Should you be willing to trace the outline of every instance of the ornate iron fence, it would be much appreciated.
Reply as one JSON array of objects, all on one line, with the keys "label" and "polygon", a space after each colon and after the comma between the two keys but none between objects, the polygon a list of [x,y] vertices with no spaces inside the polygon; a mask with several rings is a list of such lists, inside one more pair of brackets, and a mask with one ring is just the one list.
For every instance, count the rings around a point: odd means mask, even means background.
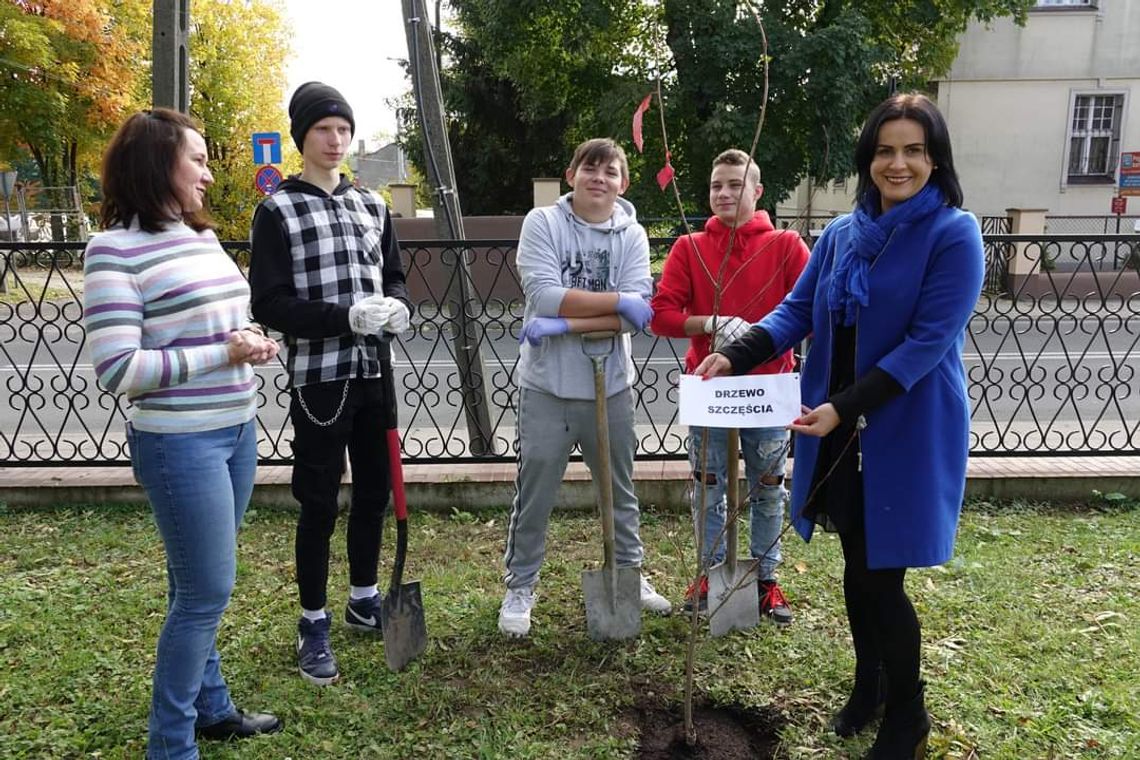
[{"label": "ornate iron fence", "polygon": [[1009,234],[1011,231],[1012,222],[1009,216],[981,216],[979,219],[983,235],[1000,234]]},{"label": "ornate iron fence", "polygon": [[[987,284],[968,328],[966,355],[969,397],[973,408],[972,452],[985,455],[1140,454],[1140,400],[1136,375],[1140,360],[1140,235],[1051,236],[989,235],[986,239]],[[394,344],[396,379],[405,455],[411,462],[512,461],[516,455],[517,388],[514,379],[522,307],[513,240],[488,241],[408,241],[402,246],[410,294],[417,307],[413,330]],[[7,400],[0,403],[0,466],[124,465],[128,460],[122,437],[126,400],[97,386],[86,351],[82,315],[82,244],[61,243],[0,244],[0,382]],[[683,458],[685,429],[676,422],[676,387],[687,342],[642,334],[634,337],[638,446],[640,459]],[[257,371],[259,451],[263,464],[291,461],[287,382],[282,364]],[[463,386],[453,341],[463,321],[473,326],[481,357],[482,388],[489,411],[492,444],[488,455],[473,454],[462,404]],[[472,298],[465,306],[450,300],[460,255],[466,260]],[[651,240],[656,268],[667,253],[671,239]],[[245,243],[226,243],[227,250],[241,261],[249,251]],[[1062,250],[1077,264],[1071,271],[1053,266]]]}]

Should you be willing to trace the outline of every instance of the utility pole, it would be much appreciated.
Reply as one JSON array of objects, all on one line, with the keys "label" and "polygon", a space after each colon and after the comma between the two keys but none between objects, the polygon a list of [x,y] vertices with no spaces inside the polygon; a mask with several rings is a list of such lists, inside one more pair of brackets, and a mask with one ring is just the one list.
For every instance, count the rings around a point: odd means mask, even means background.
[{"label": "utility pole", "polygon": [[[453,163],[444,118],[441,89],[430,20],[427,14],[424,0],[402,0],[411,74],[429,179],[435,190],[434,208],[437,234],[440,239],[465,240],[461,210],[456,188]],[[477,317],[481,307],[473,296],[474,289],[468,265],[469,248],[452,252],[455,258],[454,271],[441,307],[452,311],[456,328],[453,344],[460,381],[471,452],[476,457],[496,454],[490,421],[484,368],[479,346],[482,328]]]},{"label": "utility pole", "polygon": [[153,0],[152,65],[152,102],[155,107],[164,107],[188,113],[189,106],[188,55],[190,0]]}]

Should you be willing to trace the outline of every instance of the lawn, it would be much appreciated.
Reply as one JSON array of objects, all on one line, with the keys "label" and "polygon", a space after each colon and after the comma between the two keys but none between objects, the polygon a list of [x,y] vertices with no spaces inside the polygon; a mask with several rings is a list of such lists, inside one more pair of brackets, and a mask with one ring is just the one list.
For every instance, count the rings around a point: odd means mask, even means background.
[{"label": "lawn", "polygon": [[[398,675],[386,670],[379,642],[334,626],[333,645],[341,664],[342,681],[322,690],[300,680],[292,651],[297,610],[292,565],[293,513],[266,509],[251,512],[240,538],[238,584],[218,638],[225,671],[239,707],[274,710],[286,719],[285,733],[236,744],[204,746],[206,758],[636,758],[639,714],[652,707],[676,707],[681,699],[688,618],[646,618],[640,639],[627,643],[593,643],[585,635],[579,572],[601,555],[595,521],[580,513],[557,515],[552,524],[532,639],[505,641],[496,630],[505,511],[413,516],[410,576],[422,580],[431,642],[425,656]],[[1135,503],[1101,501],[1081,508],[975,503],[965,513],[956,560],[941,568],[911,572],[907,581],[923,624],[923,664],[934,723],[929,758],[1140,758],[1140,561],[1140,511]],[[153,649],[166,604],[161,545],[146,509],[99,506],[88,509],[0,510],[0,758],[136,758],[143,753]],[[806,545],[794,537],[785,541],[782,580],[798,619],[783,631],[768,625],[714,640],[701,635],[695,676],[703,703],[763,710],[779,725],[777,758],[859,758],[871,739],[841,740],[825,732],[828,717],[842,702],[853,669],[843,613],[838,542],[827,534]],[[679,514],[656,512],[643,516],[649,571],[660,591],[677,600],[684,588],[691,551],[688,524]],[[338,531],[329,599],[338,622],[343,614],[343,531]]]}]

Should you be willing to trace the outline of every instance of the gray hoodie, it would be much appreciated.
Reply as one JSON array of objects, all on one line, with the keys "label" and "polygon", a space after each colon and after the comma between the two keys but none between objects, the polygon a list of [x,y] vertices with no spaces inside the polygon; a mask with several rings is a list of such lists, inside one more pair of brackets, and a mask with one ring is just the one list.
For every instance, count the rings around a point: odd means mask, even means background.
[{"label": "gray hoodie", "polygon": [[[557,316],[567,289],[637,294],[647,300],[652,296],[648,241],[644,228],[637,221],[633,205],[619,196],[610,220],[594,225],[573,214],[569,192],[552,205],[531,210],[524,219],[517,251],[517,263],[526,300],[524,318]],[[579,335],[570,334],[545,338],[538,346],[521,345],[518,369],[519,385],[567,399],[592,400],[594,396],[592,361],[584,354]],[[606,396],[611,396],[631,386],[635,378],[629,334],[637,329],[622,317],[622,330],[606,363]]]}]

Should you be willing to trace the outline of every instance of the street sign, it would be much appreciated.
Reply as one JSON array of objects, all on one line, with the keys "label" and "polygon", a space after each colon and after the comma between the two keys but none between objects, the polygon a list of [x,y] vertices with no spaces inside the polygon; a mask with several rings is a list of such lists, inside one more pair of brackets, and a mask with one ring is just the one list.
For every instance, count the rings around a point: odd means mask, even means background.
[{"label": "street sign", "polygon": [[1121,152],[1119,168],[1119,196],[1140,196],[1140,151]]},{"label": "street sign", "polygon": [[275,167],[271,165],[266,165],[258,168],[255,177],[254,183],[258,191],[266,195],[272,194],[279,186],[283,178],[281,172]]},{"label": "street sign", "polygon": [[269,132],[265,133],[252,133],[253,159],[255,165],[272,164],[281,163],[281,138],[279,132]]},{"label": "street sign", "polygon": [[1117,215],[1122,215],[1126,213],[1127,205],[1127,197],[1116,196],[1111,199],[1111,213]]}]

